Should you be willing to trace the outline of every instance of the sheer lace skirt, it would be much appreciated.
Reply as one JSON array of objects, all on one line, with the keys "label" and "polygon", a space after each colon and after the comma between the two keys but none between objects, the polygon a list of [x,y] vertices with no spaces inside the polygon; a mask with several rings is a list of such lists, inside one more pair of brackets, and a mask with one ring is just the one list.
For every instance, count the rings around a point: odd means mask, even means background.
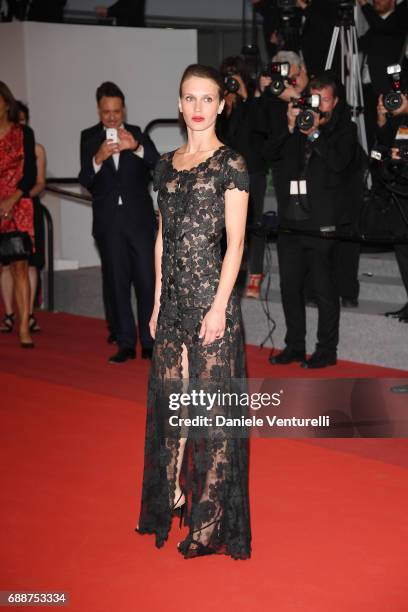
[{"label": "sheer lace skirt", "polygon": [[[242,380],[245,376],[244,351],[240,310],[238,304],[228,316],[224,337],[204,347],[198,333],[205,311],[197,308],[179,319],[159,317],[152,365],[149,378],[144,470],[139,532],[155,534],[157,547],[161,547],[167,539],[172,517],[171,510],[176,501],[175,496],[177,469],[179,453],[183,452],[180,482],[186,500],[185,525],[190,529],[187,536],[180,546],[180,551],[186,558],[209,553],[223,553],[238,559],[249,558],[251,540],[248,493],[248,439],[231,434],[228,428],[218,423],[215,417],[219,415],[224,417],[237,416],[237,406],[226,406],[217,401],[208,411],[200,405],[193,413],[211,418],[212,424],[193,431],[180,425],[169,427],[169,416],[175,415],[177,420],[192,416],[191,407],[181,406],[173,412],[169,408],[169,398],[192,389],[202,389],[213,394],[232,391],[233,380]],[[188,379],[183,378],[182,358],[183,346],[188,350]],[[179,443],[186,437],[185,446]]]}]

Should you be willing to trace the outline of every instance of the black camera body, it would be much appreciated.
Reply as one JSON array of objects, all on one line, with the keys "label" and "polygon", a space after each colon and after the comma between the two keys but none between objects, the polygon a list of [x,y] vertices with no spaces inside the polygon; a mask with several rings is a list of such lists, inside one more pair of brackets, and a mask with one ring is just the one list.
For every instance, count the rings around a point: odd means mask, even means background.
[{"label": "black camera body", "polygon": [[378,162],[384,162],[392,160],[392,148],[397,149],[399,152],[400,160],[393,160],[397,162],[401,161],[408,164],[408,140],[402,139],[396,139],[394,142],[393,147],[391,148],[386,146],[378,145],[371,151],[370,158]]},{"label": "black camera body", "polygon": [[309,96],[303,96],[299,98],[290,98],[294,108],[300,108],[301,112],[297,115],[296,120],[296,125],[299,130],[307,131],[313,126],[314,122],[314,113],[319,113],[319,108],[321,101],[320,94],[314,94]]},{"label": "black camera body", "polygon": [[395,142],[394,146],[398,149],[401,160],[405,162],[408,162],[408,140],[397,139]]},{"label": "black camera body", "polygon": [[287,85],[295,85],[296,81],[289,78],[290,64],[287,62],[273,62],[266,65],[258,77],[268,77],[272,79],[272,83],[267,87],[265,89],[265,95],[278,96],[282,94]]},{"label": "black camera body", "polygon": [[398,110],[402,105],[403,101],[402,97],[401,80],[401,67],[398,63],[387,67],[387,73],[390,78],[392,90],[384,96],[383,102],[385,107],[388,112],[392,112]]},{"label": "black camera body", "polygon": [[224,80],[224,86],[226,91],[233,94],[237,93],[240,88],[240,84],[238,80],[234,77],[234,72],[229,72],[225,75]]}]

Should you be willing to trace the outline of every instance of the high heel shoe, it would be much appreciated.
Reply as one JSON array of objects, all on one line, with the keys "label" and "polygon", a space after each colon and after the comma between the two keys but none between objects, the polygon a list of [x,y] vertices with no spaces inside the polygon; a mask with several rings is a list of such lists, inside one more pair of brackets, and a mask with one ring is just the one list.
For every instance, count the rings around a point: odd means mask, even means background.
[{"label": "high heel shoe", "polygon": [[248,282],[245,293],[245,297],[249,298],[260,299],[261,284],[264,276],[263,274],[250,274]]},{"label": "high heel shoe", "polygon": [[0,328],[1,333],[12,333],[14,326],[15,318],[15,314],[13,313],[9,313],[11,314],[5,314],[1,325]]},{"label": "high heel shoe", "polygon": [[[199,556],[203,556],[217,553],[216,549],[212,546],[208,544],[204,544],[198,540],[194,539],[194,534],[201,532],[209,527],[214,524],[219,524],[221,519],[219,517],[202,527],[191,532],[187,539],[177,545],[178,550],[183,554],[186,559],[195,557]],[[211,534],[210,541],[212,538],[213,534]]]},{"label": "high heel shoe", "polygon": [[41,329],[36,318],[32,312],[29,316],[29,331],[32,332],[39,332],[42,330]]},{"label": "high heel shoe", "polygon": [[21,334],[20,337],[20,347],[24,349],[32,349],[34,348],[34,344],[31,338],[29,340],[27,339],[22,339]]},{"label": "high heel shoe", "polygon": [[174,516],[179,516],[179,529],[181,529],[184,516],[184,513],[186,505],[185,499],[182,504],[178,504],[185,493],[181,492],[177,500],[173,506],[171,510],[171,515]]}]

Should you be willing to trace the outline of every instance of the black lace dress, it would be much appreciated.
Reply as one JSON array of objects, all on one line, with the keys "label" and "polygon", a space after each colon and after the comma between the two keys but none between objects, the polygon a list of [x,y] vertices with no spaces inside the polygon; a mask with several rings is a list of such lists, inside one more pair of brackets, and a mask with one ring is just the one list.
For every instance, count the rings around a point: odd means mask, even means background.
[{"label": "black lace dress", "polygon": [[[172,518],[171,508],[175,503],[175,481],[180,439],[187,436],[181,471],[180,484],[186,498],[185,524],[189,527],[189,534],[179,547],[185,558],[212,553],[228,554],[237,559],[249,558],[251,538],[248,493],[248,439],[233,435],[221,426],[206,427],[199,436],[191,436],[180,428],[167,426],[169,413],[168,406],[170,392],[183,391],[182,352],[184,344],[188,355],[188,384],[198,381],[211,390],[230,390],[233,379],[245,379],[245,360],[240,305],[236,291],[232,292],[226,311],[226,329],[222,338],[204,347],[198,336],[203,318],[212,305],[219,281],[222,262],[220,244],[225,223],[224,198],[226,189],[250,190],[244,158],[226,146],[222,146],[209,158],[190,170],[176,170],[172,163],[174,152],[162,156],[155,170],[154,189],[158,191],[158,203],[162,217],[163,231],[162,280],[161,299],[152,364],[149,378],[143,487],[138,532],[155,534],[157,547],[161,547],[167,538]],[[217,412],[226,415],[233,409],[218,405],[212,409],[212,416]]]}]

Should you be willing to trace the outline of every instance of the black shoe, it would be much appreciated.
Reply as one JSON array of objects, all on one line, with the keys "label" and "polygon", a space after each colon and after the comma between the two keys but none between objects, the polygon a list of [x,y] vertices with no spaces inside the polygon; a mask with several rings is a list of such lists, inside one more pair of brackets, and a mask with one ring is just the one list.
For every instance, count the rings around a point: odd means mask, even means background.
[{"label": "black shoe", "polygon": [[115,335],[112,333],[110,333],[107,338],[107,340],[106,340],[108,344],[117,344],[117,340]]},{"label": "black shoe", "polygon": [[352,298],[342,297],[341,301],[342,307],[347,308],[357,308],[359,305],[358,299],[356,298]]},{"label": "black shoe", "polygon": [[408,317],[408,304],[405,304],[403,307],[398,310],[385,312],[384,314],[386,317],[397,318],[403,318]]},{"label": "black shoe", "polygon": [[1,324],[0,325],[0,332],[3,333],[12,333],[13,331],[15,320],[15,316],[14,312],[9,314],[5,314],[5,315]]},{"label": "black shoe", "polygon": [[120,348],[117,353],[109,358],[108,362],[111,364],[117,364],[122,363],[130,359],[135,359],[136,355],[136,353],[134,349],[126,348]]},{"label": "black shoe", "polygon": [[142,347],[141,355],[142,359],[152,359],[153,350],[152,348]]},{"label": "black shoe", "polygon": [[337,361],[336,355],[331,354],[317,351],[312,354],[312,356],[308,359],[301,363],[301,367],[308,369],[313,369],[322,368],[333,365],[336,365]]},{"label": "black shoe", "polygon": [[305,358],[305,351],[295,350],[287,346],[282,352],[275,356],[269,357],[269,362],[273,365],[285,365],[294,362],[302,362]]}]

